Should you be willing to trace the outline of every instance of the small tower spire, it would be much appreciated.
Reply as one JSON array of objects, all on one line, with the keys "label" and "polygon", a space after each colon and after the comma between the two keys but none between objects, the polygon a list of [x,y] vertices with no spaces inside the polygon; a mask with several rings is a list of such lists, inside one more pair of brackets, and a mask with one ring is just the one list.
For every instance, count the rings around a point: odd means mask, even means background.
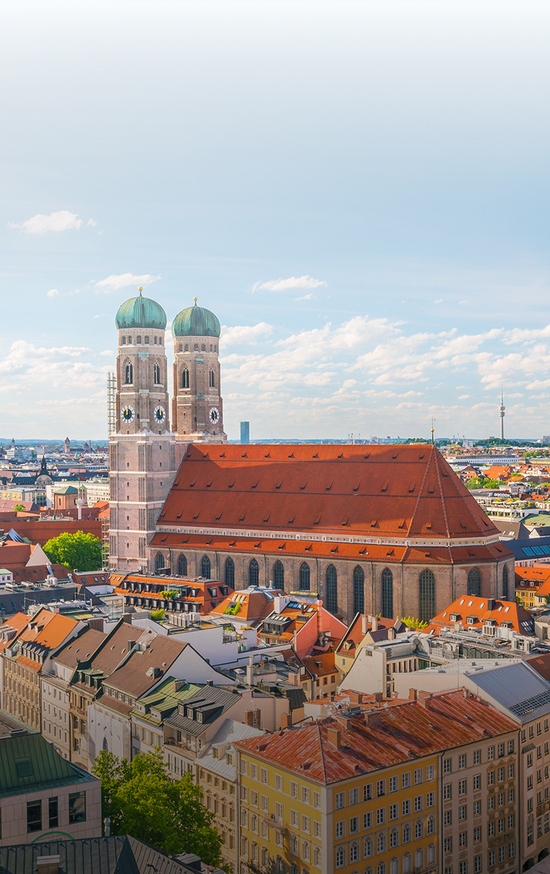
[{"label": "small tower spire", "polygon": [[194,299],[194,305],[197,306],[198,297],[197,299],[196,295],[193,299]]},{"label": "small tower spire", "polygon": [[503,389],[501,386],[501,401],[499,410],[500,412],[500,439],[504,441],[504,427],[505,407],[503,401]]},{"label": "small tower spire", "polygon": [[142,297],[142,291],[143,291],[142,287],[139,287],[138,289],[139,293],[139,297]]}]

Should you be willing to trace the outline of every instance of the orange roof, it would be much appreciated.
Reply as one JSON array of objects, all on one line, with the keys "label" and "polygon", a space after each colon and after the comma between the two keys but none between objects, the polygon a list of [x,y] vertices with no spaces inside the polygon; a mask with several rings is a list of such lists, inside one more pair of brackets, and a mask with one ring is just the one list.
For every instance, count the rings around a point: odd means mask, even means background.
[{"label": "orange roof", "polygon": [[[18,612],[12,616],[1,625],[0,626],[0,631],[8,629],[16,629],[16,634],[15,636],[25,628],[30,618],[24,613]],[[0,652],[2,652],[5,648],[10,646],[10,641],[6,640],[0,638]]]},{"label": "orange roof", "polygon": [[307,656],[302,658],[303,664],[310,673],[315,676],[321,676],[330,674],[334,674],[336,670],[334,652],[329,652]]},{"label": "orange roof", "polygon": [[437,634],[441,631],[454,630],[455,624],[459,623],[464,630],[481,630],[483,626],[488,623],[500,627],[510,627],[519,634],[533,635],[534,630],[532,617],[526,609],[515,602],[504,601],[475,596],[461,596],[445,609],[434,617],[425,630],[426,634],[431,631]]},{"label": "orange roof", "polygon": [[417,701],[411,701],[387,708],[373,708],[355,716],[343,714],[259,737],[243,740],[236,743],[242,755],[251,754],[321,784],[330,784],[427,756],[434,755],[442,751],[518,730],[515,723],[481,700],[462,691],[455,691],[429,695]]},{"label": "orange roof", "polygon": [[[244,536],[248,530],[284,530],[406,539],[413,537],[432,538],[441,537],[462,539],[499,534],[496,528],[435,447],[428,445],[206,445],[190,444],[158,520],[158,526],[241,530]],[[157,533],[153,545],[172,545]]]},{"label": "orange roof", "polygon": [[54,613],[46,608],[42,608],[34,617],[29,618],[27,626],[23,629],[17,637],[17,641],[37,643],[48,649],[54,649],[62,644],[66,637],[71,633],[78,623],[78,621],[60,613]]},{"label": "orange roof", "polygon": [[518,566],[515,568],[516,588],[523,587],[530,582],[533,581],[537,587],[546,582],[550,577],[550,565],[546,564],[534,565],[527,567]]},{"label": "orange roof", "polygon": [[268,589],[262,591],[255,587],[253,591],[241,590],[235,592],[231,592],[227,597],[211,610],[211,614],[215,616],[224,616],[227,608],[239,602],[239,608],[238,612],[234,614],[235,618],[251,624],[257,623],[268,616],[274,610],[274,605],[273,598],[278,595],[285,596],[284,590]]}]

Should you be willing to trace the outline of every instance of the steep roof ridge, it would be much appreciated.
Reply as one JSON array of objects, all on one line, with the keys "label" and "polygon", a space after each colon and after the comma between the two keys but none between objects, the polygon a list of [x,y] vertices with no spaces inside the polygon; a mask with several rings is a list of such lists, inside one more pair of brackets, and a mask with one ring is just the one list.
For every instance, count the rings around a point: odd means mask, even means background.
[{"label": "steep roof ridge", "polygon": [[441,457],[436,448],[434,455],[436,462],[435,466],[439,490],[439,496],[441,503],[446,533],[449,539],[451,535],[443,492],[443,486],[441,480],[441,475],[439,461]]},{"label": "steep roof ridge", "polygon": [[[464,509],[467,511],[481,535],[488,535],[482,528],[480,524],[472,512],[466,500],[467,495],[461,495],[459,488],[459,484],[462,485],[461,480],[450,475],[449,480],[456,492],[456,496],[462,499]],[[446,460],[440,455],[441,462],[447,466],[452,474],[452,469]]]},{"label": "steep roof ridge", "polygon": [[433,456],[433,453],[431,453],[430,458],[427,465],[426,464],[424,475],[415,506],[413,513],[411,514],[411,518],[409,526],[407,533],[407,537],[410,537],[412,532],[416,516],[422,496],[428,473]]}]

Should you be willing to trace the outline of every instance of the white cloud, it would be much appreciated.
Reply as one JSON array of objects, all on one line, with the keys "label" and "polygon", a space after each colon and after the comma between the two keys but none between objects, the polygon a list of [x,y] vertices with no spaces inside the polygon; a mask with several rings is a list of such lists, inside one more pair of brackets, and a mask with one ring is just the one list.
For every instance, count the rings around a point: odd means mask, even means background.
[{"label": "white cloud", "polygon": [[149,274],[139,275],[135,275],[131,273],[116,275],[111,275],[102,280],[95,282],[95,289],[96,293],[102,293],[109,294],[122,288],[129,286],[139,287],[148,285],[161,278],[158,276],[154,276]]},{"label": "white cloud", "polygon": [[271,325],[262,322],[252,326],[234,326],[230,327],[226,326],[222,326],[221,343],[223,347],[231,345],[242,344],[256,345],[259,338],[267,336],[271,334],[273,329]]},{"label": "white cloud", "polygon": [[62,210],[48,215],[38,214],[20,224],[14,223],[8,223],[8,227],[20,229],[26,234],[43,235],[48,232],[59,232],[74,229],[80,229],[83,223],[76,215],[66,210]]},{"label": "white cloud", "polygon": [[309,289],[327,285],[326,281],[318,280],[308,275],[304,275],[300,277],[292,277],[285,279],[280,279],[263,282],[258,282],[254,284],[251,290],[252,293],[262,290],[268,291],[279,292],[300,288]]},{"label": "white cloud", "polygon": [[469,398],[471,396],[468,394],[463,394],[458,397],[458,400],[465,400]]},{"label": "white cloud", "polygon": [[97,226],[97,222],[90,218],[87,223],[87,226],[95,227]]},{"label": "white cloud", "polygon": [[46,293],[48,297],[53,298],[59,296],[60,292],[56,289],[51,289]]},{"label": "white cloud", "polygon": [[439,304],[443,302],[443,299],[436,299],[438,300],[434,300],[434,304]]},{"label": "white cloud", "polygon": [[293,299],[294,301],[309,300],[316,300],[317,296],[312,293],[308,293],[308,294],[294,298]]}]

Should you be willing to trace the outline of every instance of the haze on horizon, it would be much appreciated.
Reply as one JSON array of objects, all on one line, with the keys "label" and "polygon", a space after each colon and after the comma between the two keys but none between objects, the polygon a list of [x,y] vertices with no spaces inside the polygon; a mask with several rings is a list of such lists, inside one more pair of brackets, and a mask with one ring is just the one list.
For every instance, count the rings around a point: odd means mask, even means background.
[{"label": "haze on horizon", "polygon": [[345,438],[347,434],[427,436],[434,415],[439,435],[497,435],[499,392],[504,384],[507,437],[549,434],[550,358],[548,222],[548,3],[483,0],[371,0],[226,0],[34,2],[10,0],[0,35],[3,194],[0,219],[1,268],[4,306],[0,326],[0,431],[8,437],[106,436],[106,375],[113,367],[116,350],[115,312],[139,285],[165,307],[169,321],[196,296],[225,325],[221,343],[225,430],[237,440],[239,420],[250,420],[252,437]]}]

